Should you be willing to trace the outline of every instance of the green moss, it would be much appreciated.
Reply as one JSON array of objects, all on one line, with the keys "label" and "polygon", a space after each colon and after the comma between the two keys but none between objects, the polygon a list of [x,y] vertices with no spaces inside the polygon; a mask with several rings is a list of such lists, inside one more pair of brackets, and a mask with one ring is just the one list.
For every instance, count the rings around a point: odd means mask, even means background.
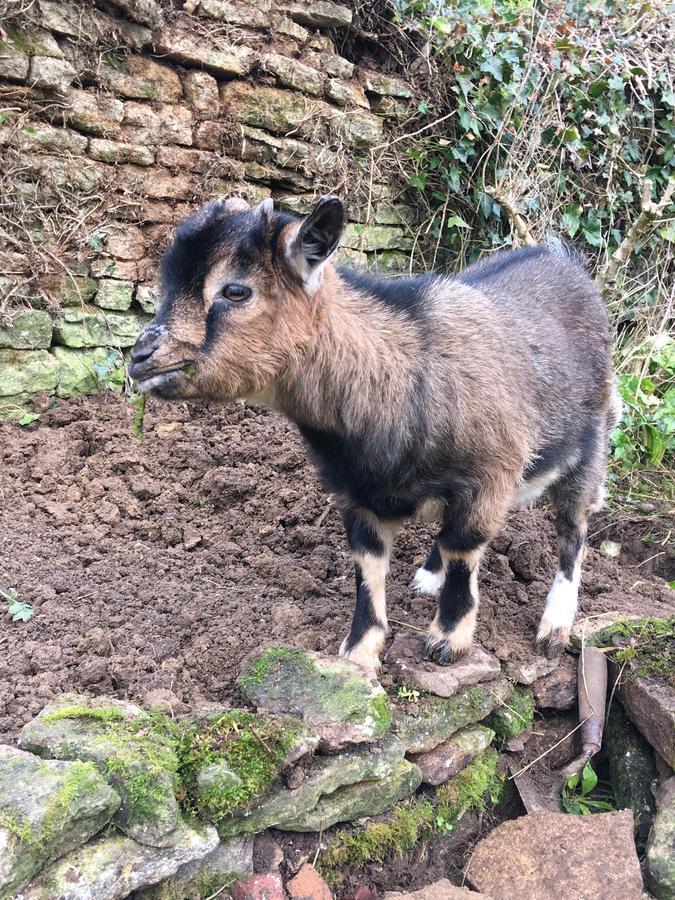
[{"label": "green moss", "polygon": [[17,53],[28,54],[31,52],[31,48],[30,43],[25,33],[15,28],[7,29],[8,41],[0,40],[0,49],[8,49]]},{"label": "green moss", "polygon": [[505,781],[497,772],[498,753],[489,747],[455,778],[439,788],[434,795],[417,800],[412,799],[397,805],[387,822],[370,823],[365,829],[341,832],[321,856],[318,865],[320,872],[332,886],[339,887],[341,880],[341,870],[349,869],[351,873],[371,861],[382,863],[391,855],[399,855],[413,846],[420,840],[447,833],[469,809],[483,810],[488,802],[497,803],[502,799]]},{"label": "green moss", "polygon": [[535,705],[532,688],[523,686],[515,685],[513,690],[502,706],[498,707],[486,720],[485,724],[495,732],[497,740],[503,743],[513,737],[517,737],[531,728],[535,710]]},{"label": "green moss", "polygon": [[372,702],[371,707],[373,717],[378,726],[378,732],[383,733],[389,729],[392,723],[392,714],[389,706],[388,699],[386,694],[376,695]]},{"label": "green moss", "polygon": [[248,674],[240,678],[240,685],[245,686],[258,686],[264,683],[270,672],[286,661],[290,661],[300,669],[305,669],[308,674],[313,673],[313,668],[306,654],[302,651],[273,647],[267,647],[251,664]]},{"label": "green moss", "polygon": [[20,814],[13,814],[7,809],[0,809],[0,827],[4,828],[20,842],[29,847],[36,847],[39,842],[36,837],[32,828],[29,820]]},{"label": "green moss", "polygon": [[[610,657],[617,663],[632,663],[630,672],[626,671],[623,677],[649,677],[658,679],[675,686],[675,616],[664,619],[652,617],[634,620],[620,620],[590,635],[585,642],[587,646],[607,648],[615,647]],[[575,650],[581,647],[577,638],[576,643]]]},{"label": "green moss", "polygon": [[118,709],[111,707],[94,707],[76,706],[65,706],[50,713],[45,714],[42,718],[43,722],[50,723],[65,719],[82,718],[98,720],[104,722],[122,721],[126,718],[123,713]]}]

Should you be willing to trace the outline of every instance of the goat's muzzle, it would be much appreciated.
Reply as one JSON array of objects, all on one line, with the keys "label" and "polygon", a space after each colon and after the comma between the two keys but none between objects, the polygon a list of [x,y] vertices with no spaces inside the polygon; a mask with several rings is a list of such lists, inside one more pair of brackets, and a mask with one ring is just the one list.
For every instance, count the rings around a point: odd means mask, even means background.
[{"label": "goat's muzzle", "polygon": [[175,386],[176,376],[180,373],[187,372],[191,367],[194,372],[194,363],[190,358],[175,359],[174,353],[160,352],[168,346],[166,328],[151,322],[140,334],[130,353],[131,359],[129,374],[142,392],[159,391]]}]

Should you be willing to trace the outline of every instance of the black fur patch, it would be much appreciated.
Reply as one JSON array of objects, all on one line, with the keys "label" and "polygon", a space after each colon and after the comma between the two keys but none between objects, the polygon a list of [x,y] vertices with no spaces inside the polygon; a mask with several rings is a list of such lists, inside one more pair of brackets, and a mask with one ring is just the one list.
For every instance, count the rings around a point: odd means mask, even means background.
[{"label": "black fur patch", "polygon": [[362,555],[369,553],[378,556],[384,555],[385,549],[384,544],[374,528],[355,511],[349,510],[345,513],[344,521],[350,548],[356,554]]},{"label": "black fur patch", "polygon": [[439,622],[444,631],[451,631],[461,618],[469,612],[474,606],[474,601],[470,591],[470,580],[471,570],[462,560],[451,560],[448,567],[444,584],[439,599]]},{"label": "black fur patch", "polygon": [[434,543],[431,552],[430,552],[424,565],[424,569],[433,573],[438,573],[443,569],[443,564],[439,548],[438,543]]},{"label": "black fur patch", "polygon": [[354,648],[371,628],[375,627],[384,628],[383,624],[376,615],[373,607],[371,593],[363,578],[361,567],[355,563],[356,599],[356,605],[351,628],[345,646],[348,651]]},{"label": "black fur patch", "polygon": [[429,288],[438,280],[438,276],[426,275],[407,277],[403,276],[387,278],[380,276],[375,276],[338,266],[339,277],[351,288],[368,295],[389,306],[404,312],[415,318],[423,316],[424,307],[428,297]]}]

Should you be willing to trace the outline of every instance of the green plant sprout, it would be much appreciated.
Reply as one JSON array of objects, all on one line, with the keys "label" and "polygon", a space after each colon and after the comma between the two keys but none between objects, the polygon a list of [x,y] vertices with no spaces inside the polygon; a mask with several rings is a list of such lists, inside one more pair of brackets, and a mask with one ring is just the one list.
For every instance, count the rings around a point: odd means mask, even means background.
[{"label": "green plant sprout", "polygon": [[0,590],[0,594],[8,604],[7,609],[7,613],[14,622],[29,622],[34,616],[34,611],[29,604],[20,600],[17,593],[16,589],[10,587],[7,592]]},{"label": "green plant sprout", "polygon": [[[590,796],[597,787],[599,778],[588,761],[582,771],[571,776],[563,786],[561,796],[561,803],[566,812],[575,815],[587,815],[595,812],[612,811],[616,808],[609,800]],[[604,791],[601,797],[609,797]]]}]

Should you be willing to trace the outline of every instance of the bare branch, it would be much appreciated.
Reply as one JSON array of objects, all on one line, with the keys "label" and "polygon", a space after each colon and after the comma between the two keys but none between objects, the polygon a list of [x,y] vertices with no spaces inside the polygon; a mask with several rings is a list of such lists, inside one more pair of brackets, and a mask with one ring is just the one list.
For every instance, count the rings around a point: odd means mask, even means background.
[{"label": "bare branch", "polygon": [[489,186],[484,188],[484,191],[493,197],[502,207],[506,213],[518,238],[523,243],[528,246],[535,246],[537,242],[531,233],[524,219],[518,210],[514,199],[504,190],[498,186]]}]

